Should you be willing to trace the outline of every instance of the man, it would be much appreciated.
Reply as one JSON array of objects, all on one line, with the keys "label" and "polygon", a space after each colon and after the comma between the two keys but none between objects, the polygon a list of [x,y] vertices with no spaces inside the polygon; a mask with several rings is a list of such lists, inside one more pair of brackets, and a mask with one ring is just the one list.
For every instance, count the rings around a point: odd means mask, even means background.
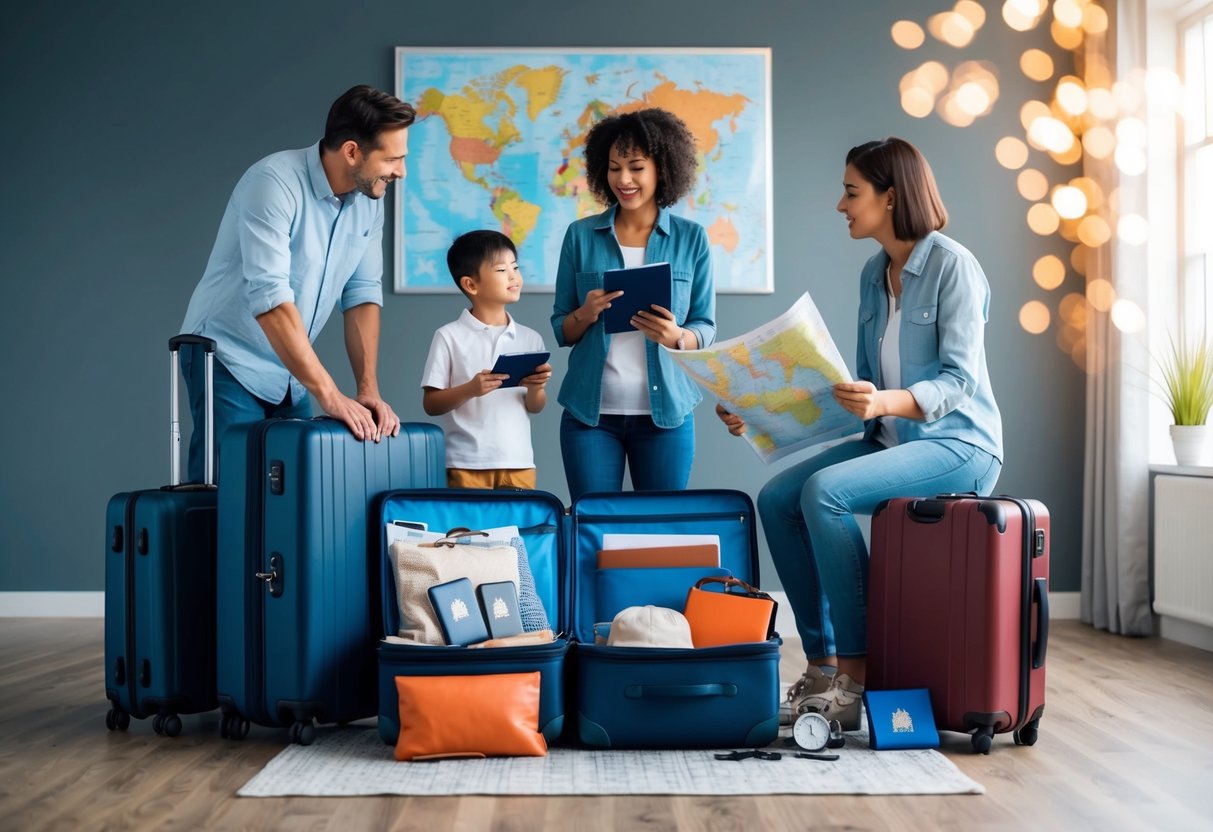
[{"label": "man", "polygon": [[[311,395],[325,413],[344,422],[359,441],[397,435],[400,419],[380,396],[376,369],[382,299],[384,197],[391,182],[404,177],[408,128],[416,118],[414,108],[392,96],[362,84],[351,88],[332,104],[322,141],[305,149],[277,152],[252,165],[238,182],[226,208],[205,273],[193,293],[181,331],[208,336],[216,341],[214,418],[216,447],[226,428],[277,416],[309,417]],[[358,390],[353,398],[343,395],[311,346],[339,299],[344,318],[345,342]],[[180,350],[194,424],[202,426],[204,416],[204,354],[199,347],[187,346]],[[202,481],[205,449],[201,431],[192,432],[188,471],[191,481]]]}]

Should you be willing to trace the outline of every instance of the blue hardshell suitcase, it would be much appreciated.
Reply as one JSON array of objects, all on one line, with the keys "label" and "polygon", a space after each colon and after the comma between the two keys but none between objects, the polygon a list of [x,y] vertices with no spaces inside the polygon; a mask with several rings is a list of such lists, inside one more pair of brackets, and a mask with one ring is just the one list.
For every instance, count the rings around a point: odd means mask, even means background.
[{"label": "blue hardshell suitcase", "polygon": [[[394,572],[383,532],[387,522],[405,520],[426,522],[431,531],[445,531],[459,527],[491,528],[518,525],[538,593],[554,632],[562,633],[568,628],[563,616],[567,606],[564,592],[565,538],[564,509],[558,498],[548,492],[521,490],[438,489],[388,492],[379,502],[383,635],[396,635],[400,622]],[[396,743],[400,728],[396,676],[472,675],[537,671],[541,673],[539,727],[548,743],[554,741],[563,731],[565,710],[565,659],[569,649],[569,640],[562,635],[550,644],[471,650],[462,647],[404,644],[381,642],[378,648],[379,733],[386,744]]]},{"label": "blue hardshell suitcase", "polygon": [[105,718],[109,730],[127,730],[131,716],[141,719],[152,716],[155,733],[176,737],[183,727],[179,715],[209,711],[216,707],[215,672],[215,570],[216,494],[213,471],[213,427],[209,417],[205,424],[208,465],[204,484],[179,484],[180,437],[177,396],[177,350],[182,343],[203,346],[207,367],[206,402],[213,402],[210,380],[215,343],[210,338],[188,335],[170,339],[170,434],[171,462],[170,485],[161,488],[119,493],[110,499],[106,514],[105,609],[105,690],[111,706]]},{"label": "blue hardshell suitcase", "polygon": [[677,609],[682,610],[688,588],[709,571],[695,566],[676,569],[597,569],[597,556],[605,533],[719,535],[721,568],[749,583],[758,585],[758,554],[753,503],[747,494],[730,490],[690,490],[678,492],[636,492],[584,495],[571,507],[570,550],[573,562],[570,572],[571,627],[577,643],[575,652],[577,735],[589,746],[620,748],[714,748],[767,746],[778,735],[780,637],[776,636],[766,641],[697,649],[659,648],[622,648],[594,644],[594,623],[609,622],[623,606],[661,602],[669,593],[668,586],[677,587]]},{"label": "blue hardshell suitcase", "polygon": [[402,423],[399,435],[377,442],[356,440],[342,422],[328,418],[274,419],[229,430],[220,449],[225,482],[219,498],[217,699],[223,712],[221,735],[239,740],[247,734],[249,721],[266,726],[290,725],[290,740],[306,745],[315,739],[314,721],[343,723],[376,714],[376,644],[380,635],[377,530],[367,519],[376,495],[393,488],[441,486],[445,481],[443,434],[437,426],[423,423]]}]

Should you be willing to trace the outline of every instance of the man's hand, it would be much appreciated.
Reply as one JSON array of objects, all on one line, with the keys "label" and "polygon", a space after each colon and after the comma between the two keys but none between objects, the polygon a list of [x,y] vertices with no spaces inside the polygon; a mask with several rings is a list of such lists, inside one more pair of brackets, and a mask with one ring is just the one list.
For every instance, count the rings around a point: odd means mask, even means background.
[{"label": "man's hand", "polygon": [[361,441],[368,438],[372,438],[378,441],[378,433],[372,412],[362,404],[336,390],[324,397],[317,396],[318,403],[325,413],[343,422],[357,439]]},{"label": "man's hand", "polygon": [[746,425],[744,419],[740,416],[727,411],[721,404],[717,403],[715,407],[716,414],[726,426],[731,434],[735,436],[741,436],[746,430]]},{"label": "man's hand", "polygon": [[631,325],[644,334],[646,338],[671,349],[676,349],[678,340],[683,331],[678,325],[672,312],[656,304],[652,304],[652,311],[639,311],[630,319]]},{"label": "man's hand", "polygon": [[383,437],[394,437],[399,434],[400,422],[399,418],[392,408],[377,395],[365,394],[358,394],[356,401],[369,410],[377,427],[375,441]]},{"label": "man's hand", "polygon": [[858,381],[847,383],[840,383],[833,385],[832,391],[834,399],[846,410],[864,421],[882,416],[887,414],[882,397],[882,391],[878,390],[872,382],[866,381]]},{"label": "man's hand", "polygon": [[520,385],[529,389],[543,389],[546,384],[549,380],[552,374],[552,368],[550,364],[545,363],[535,368],[534,372],[520,380]]},{"label": "man's hand", "polygon": [[495,374],[486,369],[476,374],[467,382],[463,386],[469,398],[480,397],[501,387],[502,383],[509,378],[509,374]]}]

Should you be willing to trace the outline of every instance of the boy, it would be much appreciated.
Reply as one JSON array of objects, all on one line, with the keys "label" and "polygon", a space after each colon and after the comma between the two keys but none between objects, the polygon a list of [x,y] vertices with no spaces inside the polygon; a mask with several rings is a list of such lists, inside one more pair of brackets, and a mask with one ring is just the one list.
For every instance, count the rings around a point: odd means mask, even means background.
[{"label": "boy", "polygon": [[522,285],[515,246],[507,236],[495,231],[474,231],[458,236],[447,253],[448,265],[454,282],[471,302],[471,310],[464,310],[457,320],[437,329],[422,376],[423,408],[429,416],[441,416],[446,439],[447,482],[449,487],[482,488],[512,487],[534,489],[536,482],[528,414],[540,413],[546,404],[545,386],[551,375],[551,366],[545,362],[521,380],[520,387],[498,389],[509,376],[490,372],[500,354],[544,351],[543,339],[537,332],[514,321],[505,308],[519,299]]}]

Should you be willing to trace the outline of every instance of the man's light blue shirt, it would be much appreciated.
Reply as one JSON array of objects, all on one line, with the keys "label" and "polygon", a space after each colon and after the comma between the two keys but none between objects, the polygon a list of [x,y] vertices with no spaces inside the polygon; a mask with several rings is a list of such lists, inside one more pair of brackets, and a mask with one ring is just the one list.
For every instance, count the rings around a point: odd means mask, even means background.
[{"label": "man's light blue shirt", "polygon": [[[984,331],[988,316],[990,289],[980,264],[967,249],[939,232],[932,232],[916,244],[902,271],[900,350],[901,387],[911,391],[926,420],[896,419],[898,441],[952,438],[977,446],[1003,461],[1001,416],[992,391],[986,360]],[[862,273],[857,345],[857,377],[884,388],[880,375],[880,348],[889,316],[886,278],[889,256],[882,250],[867,261]],[[871,439],[879,420],[868,421],[864,437]]]},{"label": "man's light blue shirt", "polygon": [[[705,230],[698,224],[661,208],[645,250],[645,263],[670,262],[673,280],[671,309],[679,326],[694,332],[700,347],[707,347],[716,339],[715,298],[710,248]],[[584,303],[588,291],[603,288],[603,271],[625,266],[614,227],[617,205],[600,214],[578,220],[567,228],[560,257],[551,323],[559,346],[569,346],[562,331],[565,317]],[[602,376],[610,339],[601,319],[589,327],[573,347],[558,398],[559,403],[583,424],[596,427],[600,417]],[[645,339],[651,419],[661,428],[678,427],[703,398],[697,386],[655,342]]]},{"label": "man's light blue shirt", "polygon": [[215,338],[218,358],[250,393],[274,405],[284,400],[289,386],[293,402],[303,401],[307,391],[292,378],[270,345],[256,317],[288,301],[296,304],[310,341],[314,342],[339,299],[342,311],[367,302],[382,306],[382,239],[384,215],[383,204],[356,191],[342,196],[335,195],[322,168],[319,145],[272,154],[251,166],[237,183],[227,206],[204,274],[193,294],[180,331]]}]

